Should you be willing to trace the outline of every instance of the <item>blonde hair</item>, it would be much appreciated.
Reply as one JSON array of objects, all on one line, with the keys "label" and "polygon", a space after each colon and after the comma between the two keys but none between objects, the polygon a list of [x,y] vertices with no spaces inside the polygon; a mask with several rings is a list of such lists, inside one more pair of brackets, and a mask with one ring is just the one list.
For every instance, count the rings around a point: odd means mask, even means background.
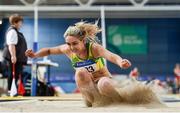
[{"label": "blonde hair", "polygon": [[73,36],[77,37],[81,40],[86,39],[90,41],[97,42],[96,38],[96,34],[102,31],[101,30],[98,26],[97,24],[97,20],[95,23],[96,24],[88,23],[87,23],[83,21],[77,23],[73,26],[69,26],[65,33],[64,34],[65,39],[67,36]]}]

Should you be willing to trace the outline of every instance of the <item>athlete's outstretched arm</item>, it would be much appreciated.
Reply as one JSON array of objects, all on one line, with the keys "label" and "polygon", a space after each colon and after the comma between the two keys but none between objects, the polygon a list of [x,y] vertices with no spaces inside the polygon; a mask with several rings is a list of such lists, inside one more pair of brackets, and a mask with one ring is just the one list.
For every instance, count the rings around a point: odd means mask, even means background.
[{"label": "athlete's outstretched arm", "polygon": [[36,53],[31,50],[33,49],[30,49],[26,50],[25,55],[31,58],[34,58],[46,56],[53,54],[65,54],[66,53],[67,45],[65,44],[63,45],[58,46],[49,48],[43,48],[36,52]]},{"label": "athlete's outstretched arm", "polygon": [[131,66],[131,64],[129,60],[121,58],[121,57],[116,54],[113,53],[106,49],[102,46],[98,44],[94,43],[92,47],[93,53],[94,56],[97,57],[102,57],[115,64],[121,67],[122,68],[127,68]]}]

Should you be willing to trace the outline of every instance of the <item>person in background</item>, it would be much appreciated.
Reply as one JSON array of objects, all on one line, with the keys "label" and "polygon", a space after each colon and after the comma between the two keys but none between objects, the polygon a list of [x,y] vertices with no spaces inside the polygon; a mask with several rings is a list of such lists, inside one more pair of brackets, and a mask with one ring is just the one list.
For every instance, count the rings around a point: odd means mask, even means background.
[{"label": "person in background", "polygon": [[169,93],[171,93],[175,94],[176,92],[175,84],[173,80],[169,77],[167,76],[165,81],[166,83],[166,88],[168,89]]},{"label": "person in background", "polygon": [[10,92],[12,81],[12,77],[13,79],[12,73],[13,69],[12,71],[13,63],[15,66],[15,82],[17,87],[17,82],[20,75],[22,75],[23,67],[27,62],[27,57],[25,56],[25,52],[27,49],[27,44],[24,35],[20,32],[19,31],[22,25],[23,21],[23,17],[18,14],[12,14],[9,18],[10,27],[8,28],[6,32],[5,45],[4,49],[3,54],[4,59],[8,62],[10,71],[11,72],[9,76],[8,77],[8,89]]},{"label": "person in background", "polygon": [[174,71],[175,77],[175,81],[176,93],[180,93],[180,64],[177,63],[175,66]]},{"label": "person in background", "polygon": [[136,79],[137,80],[139,76],[140,73],[139,72],[138,68],[136,67],[132,70],[131,71],[129,75],[130,77]]}]

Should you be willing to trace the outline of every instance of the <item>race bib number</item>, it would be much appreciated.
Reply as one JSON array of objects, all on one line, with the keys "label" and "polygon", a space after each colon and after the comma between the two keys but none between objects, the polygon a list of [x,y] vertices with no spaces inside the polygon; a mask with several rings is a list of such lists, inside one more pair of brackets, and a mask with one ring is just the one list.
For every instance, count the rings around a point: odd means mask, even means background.
[{"label": "race bib number", "polygon": [[95,65],[92,65],[84,67],[87,71],[91,73],[96,71],[96,66]]},{"label": "race bib number", "polygon": [[75,69],[85,68],[88,72],[92,73],[96,71],[96,62],[95,62],[92,60],[86,60],[82,62],[78,62],[74,65]]}]

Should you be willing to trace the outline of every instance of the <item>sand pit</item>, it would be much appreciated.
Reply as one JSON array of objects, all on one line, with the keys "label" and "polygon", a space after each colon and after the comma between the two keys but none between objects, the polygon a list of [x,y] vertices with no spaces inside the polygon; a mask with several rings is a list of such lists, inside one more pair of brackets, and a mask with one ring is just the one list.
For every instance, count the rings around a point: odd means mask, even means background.
[{"label": "sand pit", "polygon": [[[121,104],[117,105],[112,105],[104,107],[86,107],[81,97],[81,95],[77,94],[71,94],[69,95],[63,95],[59,97],[22,97],[21,100],[15,100],[15,99],[12,101],[9,100],[5,101],[5,100],[0,102],[0,112],[180,112],[180,101],[178,102],[165,102],[163,103],[167,106],[165,107],[164,107],[152,104],[140,105]],[[164,95],[164,98],[171,100],[175,97],[180,99],[180,96],[178,95]],[[1,101],[3,98],[0,99]]]}]

